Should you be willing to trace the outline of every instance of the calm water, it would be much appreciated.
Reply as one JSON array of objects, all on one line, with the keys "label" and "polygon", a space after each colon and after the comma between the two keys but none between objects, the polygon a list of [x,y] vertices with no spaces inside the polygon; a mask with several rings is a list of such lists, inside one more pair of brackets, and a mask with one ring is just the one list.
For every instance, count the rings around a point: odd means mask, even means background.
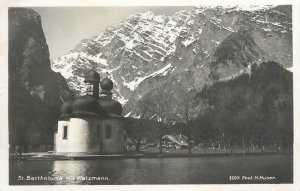
[{"label": "calm water", "polygon": [[[276,155],[267,156],[230,157],[213,157],[191,158],[133,159],[99,160],[63,161],[10,161],[10,184],[103,184],[191,184],[246,183],[292,183],[293,179],[293,161],[292,156]],[[254,180],[254,176],[275,177],[275,179],[269,180]],[[229,180],[231,176],[239,176],[240,180]],[[241,180],[243,176],[252,177],[252,180]],[[84,177],[87,177],[96,180],[79,180]],[[34,180],[42,177],[47,180]],[[32,180],[27,180],[29,175]]]}]

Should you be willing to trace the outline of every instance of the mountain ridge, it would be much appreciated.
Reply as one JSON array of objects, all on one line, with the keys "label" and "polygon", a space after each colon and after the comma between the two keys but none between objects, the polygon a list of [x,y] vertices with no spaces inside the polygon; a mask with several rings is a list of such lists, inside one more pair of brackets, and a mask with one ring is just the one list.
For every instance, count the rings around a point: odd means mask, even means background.
[{"label": "mountain ridge", "polygon": [[102,33],[80,43],[68,54],[62,56],[52,63],[52,68],[57,72],[61,71],[71,88],[79,93],[83,86],[83,75],[86,70],[92,67],[96,69],[102,77],[110,77],[117,87],[115,96],[124,106],[125,115],[135,108],[136,101],[142,98],[145,94],[154,90],[163,84],[169,84],[174,82],[178,85],[181,80],[188,81],[199,91],[207,84],[211,84],[216,80],[226,79],[238,74],[242,71],[247,72],[249,67],[255,62],[274,60],[286,68],[292,67],[292,29],[291,18],[288,14],[291,6],[277,6],[251,11],[236,7],[227,8],[221,7],[198,7],[188,11],[180,11],[171,16],[161,15],[156,15],[150,12],[132,15],[128,19],[113,27],[109,27]]}]

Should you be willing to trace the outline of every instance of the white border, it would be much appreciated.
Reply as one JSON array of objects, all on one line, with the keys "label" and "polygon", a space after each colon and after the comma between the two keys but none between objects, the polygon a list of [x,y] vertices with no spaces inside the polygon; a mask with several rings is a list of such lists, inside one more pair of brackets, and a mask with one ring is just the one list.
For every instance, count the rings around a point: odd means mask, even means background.
[{"label": "white border", "polygon": [[[39,190],[43,189],[44,191],[53,190],[100,190],[122,190],[126,191],[139,190],[147,191],[158,190],[176,190],[180,191],[197,190],[229,190],[273,190],[278,191],[291,190],[300,191],[300,132],[299,128],[300,124],[300,114],[299,110],[300,106],[300,68],[299,64],[300,60],[300,0],[253,0],[249,1],[233,0],[175,0],[148,0],[146,1],[136,0],[52,0],[5,0],[0,2],[0,78],[0,106],[1,110],[0,121],[1,123],[0,132],[0,190],[19,190],[26,191]],[[186,6],[209,5],[237,5],[235,4],[252,5],[293,5],[293,44],[294,102],[294,184],[257,184],[231,185],[227,184],[217,185],[210,184],[188,185],[138,185],[126,186],[122,185],[118,186],[96,185],[98,186],[86,185],[80,185],[76,186],[70,185],[58,186],[8,186],[8,179],[8,105],[8,36],[8,7],[52,7],[63,6],[67,7],[78,6],[162,6]]]}]

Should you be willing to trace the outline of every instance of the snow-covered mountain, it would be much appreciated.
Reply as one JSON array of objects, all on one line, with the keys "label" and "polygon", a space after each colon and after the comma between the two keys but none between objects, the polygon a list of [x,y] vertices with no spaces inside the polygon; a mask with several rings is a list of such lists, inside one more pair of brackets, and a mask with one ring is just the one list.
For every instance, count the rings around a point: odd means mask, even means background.
[{"label": "snow-covered mountain", "polygon": [[83,91],[84,84],[83,80],[85,72],[93,67],[99,72],[102,78],[107,76],[111,78],[116,86],[114,95],[124,106],[124,114],[135,116],[139,109],[136,103],[146,95],[153,94],[158,87],[165,86],[176,88],[179,84],[187,89],[192,87],[199,91],[207,84],[217,81],[227,80],[249,71],[253,63],[271,60],[279,63],[285,68],[292,68],[292,6],[279,6],[275,7],[269,6],[261,7],[249,6],[247,7],[196,7],[188,11],[184,10],[178,12],[171,16],[159,15],[149,12],[134,14],[116,26],[109,27],[102,33],[89,39],[82,40],[73,50],[52,62],[52,69],[62,74],[66,79],[70,88],[78,92]]}]

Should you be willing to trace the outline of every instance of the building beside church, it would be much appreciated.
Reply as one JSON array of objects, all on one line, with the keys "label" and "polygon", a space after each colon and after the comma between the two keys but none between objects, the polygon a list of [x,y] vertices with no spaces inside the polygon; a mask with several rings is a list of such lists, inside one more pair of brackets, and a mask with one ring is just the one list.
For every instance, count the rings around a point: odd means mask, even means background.
[{"label": "building beside church", "polygon": [[[122,115],[122,105],[117,101],[113,99],[111,91],[113,88],[113,83],[110,79],[104,78],[100,83],[100,76],[96,71],[92,70],[86,74],[84,82],[86,83],[85,95],[77,98],[72,101],[68,101],[63,104],[61,108],[61,113],[55,133],[54,137],[55,153],[58,154],[76,155],[85,154],[106,154],[121,153],[125,152],[124,123],[124,118]],[[101,92],[99,92],[99,84],[101,88]]]}]

